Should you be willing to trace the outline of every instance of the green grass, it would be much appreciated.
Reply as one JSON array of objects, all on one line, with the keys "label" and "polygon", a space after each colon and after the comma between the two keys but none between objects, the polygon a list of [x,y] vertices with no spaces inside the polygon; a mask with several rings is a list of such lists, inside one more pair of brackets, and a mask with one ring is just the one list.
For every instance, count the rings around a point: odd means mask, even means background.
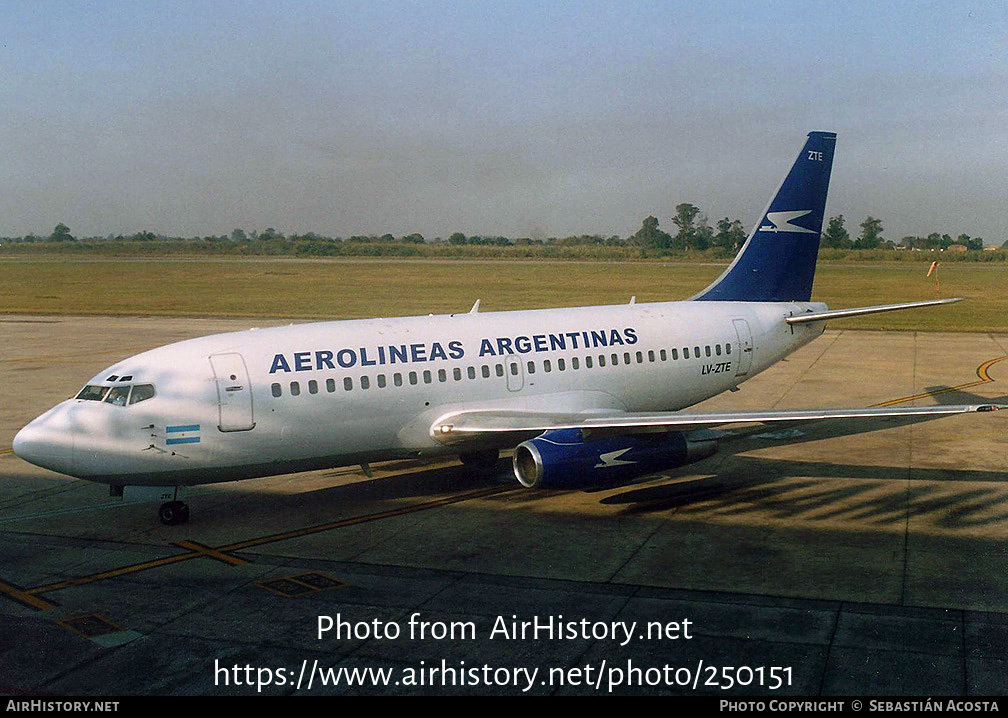
[{"label": "green grass", "polygon": [[[467,311],[478,297],[484,311],[627,302],[632,294],[641,302],[681,299],[691,296],[718,275],[723,267],[709,264],[586,262],[348,259],[339,261],[274,259],[169,259],[159,260],[7,257],[0,261],[0,314],[84,314],[312,318],[349,318]],[[1008,331],[1008,265],[960,263],[941,266],[942,296],[964,296],[969,301],[951,306],[882,315],[836,322],[837,327],[939,331]],[[813,297],[836,308],[936,297],[933,280],[925,278],[926,268],[912,263],[872,264],[820,264]]]}]

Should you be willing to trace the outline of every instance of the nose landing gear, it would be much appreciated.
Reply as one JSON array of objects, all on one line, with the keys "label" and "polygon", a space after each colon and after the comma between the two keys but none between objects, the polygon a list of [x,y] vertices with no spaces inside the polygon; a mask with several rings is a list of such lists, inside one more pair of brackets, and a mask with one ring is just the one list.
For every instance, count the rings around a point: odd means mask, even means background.
[{"label": "nose landing gear", "polygon": [[180,501],[169,501],[160,506],[158,513],[161,522],[166,525],[176,525],[186,523],[189,518],[189,509],[188,505]]}]

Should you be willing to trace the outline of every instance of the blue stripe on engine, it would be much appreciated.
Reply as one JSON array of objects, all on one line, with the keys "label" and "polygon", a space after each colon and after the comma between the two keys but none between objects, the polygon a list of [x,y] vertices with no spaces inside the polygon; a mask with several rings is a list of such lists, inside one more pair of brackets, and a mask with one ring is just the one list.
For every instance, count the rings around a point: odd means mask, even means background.
[{"label": "blue stripe on engine", "polygon": [[174,438],[166,439],[166,445],[168,445],[198,443],[200,442],[200,437],[191,437],[187,438]]},{"label": "blue stripe on engine", "polygon": [[183,432],[196,431],[200,431],[200,425],[194,425],[167,426],[166,431],[170,433]]}]

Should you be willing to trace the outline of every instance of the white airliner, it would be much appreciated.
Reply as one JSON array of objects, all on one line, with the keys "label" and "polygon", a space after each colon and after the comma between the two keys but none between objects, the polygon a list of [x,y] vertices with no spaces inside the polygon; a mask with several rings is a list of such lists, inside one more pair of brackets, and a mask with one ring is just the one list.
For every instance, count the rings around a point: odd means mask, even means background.
[{"label": "white airliner", "polygon": [[956,414],[994,410],[996,405],[699,413],[680,413],[682,409],[737,386],[822,334],[827,320],[958,301],[947,299],[831,311],[810,299],[836,135],[813,131],[734,261],[712,285],[689,301],[486,313],[472,312],[451,315],[312,323],[207,336],[160,347],[125,359],[98,374],[76,395],[32,421],[14,437],[13,452],[29,462],[79,478],[109,484],[116,496],[126,487],[161,487],[160,520],[170,525],[188,520],[188,507],[180,500],[179,487],[356,464],[417,457],[458,454],[464,463],[485,467],[495,463],[500,449],[514,447],[513,472],[524,487],[582,487],[627,480],[707,456],[717,448],[715,426],[746,422],[777,422],[833,418]]}]

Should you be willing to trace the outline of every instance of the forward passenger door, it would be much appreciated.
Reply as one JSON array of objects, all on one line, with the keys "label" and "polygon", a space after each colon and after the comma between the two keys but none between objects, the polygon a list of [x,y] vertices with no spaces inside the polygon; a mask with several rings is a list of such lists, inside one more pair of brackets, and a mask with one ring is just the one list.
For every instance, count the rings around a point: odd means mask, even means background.
[{"label": "forward passenger door", "polygon": [[252,395],[248,372],[242,356],[237,353],[212,354],[209,358],[215,376],[219,406],[219,429],[224,432],[251,430],[255,426]]}]

